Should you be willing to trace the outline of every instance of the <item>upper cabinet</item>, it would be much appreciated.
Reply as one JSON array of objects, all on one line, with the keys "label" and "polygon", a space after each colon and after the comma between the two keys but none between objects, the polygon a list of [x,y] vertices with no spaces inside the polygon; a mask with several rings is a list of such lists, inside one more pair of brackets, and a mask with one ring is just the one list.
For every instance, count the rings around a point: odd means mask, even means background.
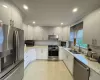
[{"label": "upper cabinet", "polygon": [[48,35],[58,35],[59,37],[60,42],[61,41],[65,41],[69,40],[70,27],[45,27],[35,26],[37,27],[28,26],[24,24],[23,27],[23,28],[25,35],[24,39],[27,40],[25,39],[36,40],[48,40]]},{"label": "upper cabinet", "polygon": [[61,36],[62,32],[62,27],[55,27],[54,30],[54,35],[58,35],[59,36],[59,40],[62,40],[62,34]]},{"label": "upper cabinet", "polygon": [[62,27],[62,34],[61,32],[62,37],[62,41],[68,41],[69,39],[70,31],[70,27],[66,26],[67,27]]},{"label": "upper cabinet", "polygon": [[1,2],[0,0],[0,20],[2,20],[4,24],[9,24],[10,23],[11,15],[11,8],[10,7],[6,8],[2,6],[3,4],[2,0]]},{"label": "upper cabinet", "polygon": [[100,46],[100,36],[99,38],[100,34],[100,9],[97,10],[88,15],[84,20],[83,26],[84,32],[84,43],[90,44],[96,46]]},{"label": "upper cabinet", "polygon": [[[14,27],[21,28],[22,30],[22,16],[19,10],[14,6],[5,1],[5,2],[1,0],[0,3],[0,20],[2,20],[4,24],[10,25],[10,20],[13,20],[14,22]],[[5,4],[7,7],[2,6]]]}]

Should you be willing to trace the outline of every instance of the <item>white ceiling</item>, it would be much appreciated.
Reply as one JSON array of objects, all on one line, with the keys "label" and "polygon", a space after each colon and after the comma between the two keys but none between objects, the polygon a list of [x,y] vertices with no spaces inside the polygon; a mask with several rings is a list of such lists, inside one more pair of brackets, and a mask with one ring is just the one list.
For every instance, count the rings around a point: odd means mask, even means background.
[{"label": "white ceiling", "polygon": [[[60,26],[61,21],[62,22],[66,25],[68,24],[68,25],[73,23],[81,19],[86,15],[92,11],[100,7],[100,0],[12,0],[15,5],[16,3],[16,5],[20,10],[24,12],[26,16],[24,20],[25,23],[28,24],[32,24],[33,21],[36,21],[36,25],[41,26]],[[79,10],[77,13],[72,13],[72,9],[76,7],[80,9]],[[29,9],[28,11],[24,10],[23,8],[23,4],[24,4],[28,5]]]}]

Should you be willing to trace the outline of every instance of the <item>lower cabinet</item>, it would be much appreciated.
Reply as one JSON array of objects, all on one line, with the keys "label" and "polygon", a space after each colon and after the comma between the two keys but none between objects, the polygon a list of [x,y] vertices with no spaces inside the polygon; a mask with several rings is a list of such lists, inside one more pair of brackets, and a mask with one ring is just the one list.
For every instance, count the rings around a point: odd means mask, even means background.
[{"label": "lower cabinet", "polygon": [[[73,76],[74,61],[74,56],[69,52],[62,47],[60,47],[59,50],[60,50],[59,53],[59,59],[64,61],[65,64],[68,69]],[[94,70],[90,69],[90,73],[89,80],[100,80],[100,74],[96,73]]]},{"label": "lower cabinet", "polygon": [[66,52],[66,56],[65,63],[67,67],[73,76],[73,72],[74,60],[74,56],[70,53],[67,51]]},{"label": "lower cabinet", "polygon": [[74,63],[74,59],[73,54],[72,56],[69,52],[67,59],[67,66],[72,75],[73,75],[73,71]]},{"label": "lower cabinet", "polygon": [[59,60],[64,60],[65,54],[65,52],[63,48],[61,47],[59,47]]},{"label": "lower cabinet", "polygon": [[48,59],[48,48],[36,48],[36,59]]},{"label": "lower cabinet", "polygon": [[59,59],[64,61],[65,64],[67,68],[68,68],[72,75],[73,75],[73,71],[74,61],[74,56],[62,47],[58,48],[60,49],[59,54]]},{"label": "lower cabinet", "polygon": [[90,69],[90,75],[89,80],[100,80],[100,75],[98,74],[94,71]]}]

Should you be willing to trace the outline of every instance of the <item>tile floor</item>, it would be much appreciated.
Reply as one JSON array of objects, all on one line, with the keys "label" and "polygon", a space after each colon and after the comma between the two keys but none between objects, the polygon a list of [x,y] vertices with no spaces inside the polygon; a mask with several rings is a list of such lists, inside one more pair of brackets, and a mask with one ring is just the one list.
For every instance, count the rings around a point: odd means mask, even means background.
[{"label": "tile floor", "polygon": [[62,61],[57,61],[59,62],[55,61],[34,61],[33,63],[28,66],[25,70],[25,72],[23,80],[73,80],[72,77],[66,67]]}]

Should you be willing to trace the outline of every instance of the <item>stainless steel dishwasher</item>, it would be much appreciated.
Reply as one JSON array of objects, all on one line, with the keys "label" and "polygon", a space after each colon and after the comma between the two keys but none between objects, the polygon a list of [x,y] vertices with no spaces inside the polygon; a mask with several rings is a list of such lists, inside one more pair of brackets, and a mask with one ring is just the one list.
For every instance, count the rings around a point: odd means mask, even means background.
[{"label": "stainless steel dishwasher", "polygon": [[89,67],[88,67],[77,59],[75,57],[74,62],[74,70],[73,74],[74,80],[89,80],[90,71]]}]

